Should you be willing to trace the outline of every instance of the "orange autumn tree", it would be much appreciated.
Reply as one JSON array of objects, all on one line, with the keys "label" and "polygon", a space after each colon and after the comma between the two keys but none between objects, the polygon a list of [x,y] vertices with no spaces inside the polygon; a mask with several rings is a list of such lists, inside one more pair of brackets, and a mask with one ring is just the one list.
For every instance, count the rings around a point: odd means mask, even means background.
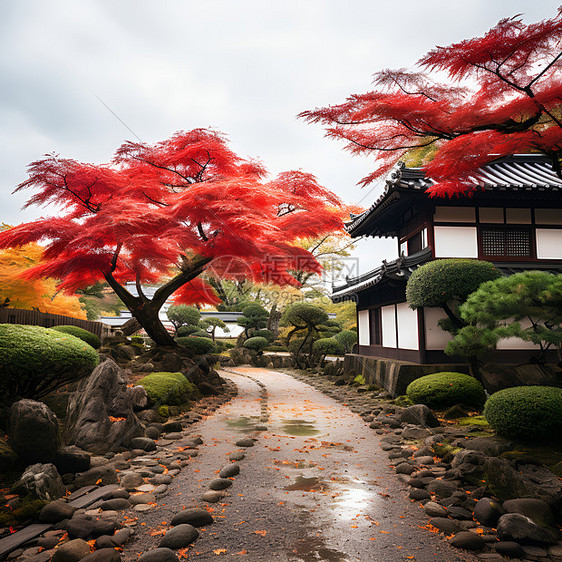
[{"label": "orange autumn tree", "polygon": [[[29,178],[16,189],[35,191],[26,206],[54,203],[63,210],[57,216],[23,224],[0,233],[0,248],[18,247],[33,242],[45,241],[43,261],[26,272],[26,279],[51,278],[60,279],[59,289],[68,292],[105,280],[157,345],[176,345],[159,319],[158,312],[168,298],[175,295],[177,302],[217,303],[217,297],[210,286],[199,277],[207,269],[231,279],[247,278],[256,283],[275,283],[279,285],[299,285],[290,271],[308,270],[318,272],[321,267],[311,254],[296,243],[299,238],[320,236],[342,229],[338,198],[320,185],[312,175],[298,171],[284,172],[272,180],[267,177],[265,168],[257,162],[240,157],[230,149],[223,134],[207,128],[177,133],[167,140],[154,144],[127,142],[118,149],[112,162],[104,165],[94,165],[50,155],[29,165]],[[141,283],[162,283],[150,299],[143,293]],[[129,281],[136,281],[137,295],[131,294],[124,285]]]},{"label": "orange autumn tree", "polygon": [[49,279],[34,279],[30,280],[22,278],[22,274],[31,267],[39,264],[43,257],[43,249],[37,244],[31,243],[18,248],[0,250],[0,305],[11,308],[26,309],[36,309],[42,312],[56,314],[85,319],[86,315],[77,296],[57,292],[56,281]]}]

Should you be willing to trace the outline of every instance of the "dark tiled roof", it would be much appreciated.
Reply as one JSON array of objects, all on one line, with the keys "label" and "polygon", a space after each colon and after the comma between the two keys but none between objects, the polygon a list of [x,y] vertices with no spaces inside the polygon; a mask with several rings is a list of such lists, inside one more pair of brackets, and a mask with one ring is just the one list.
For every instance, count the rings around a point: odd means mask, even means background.
[{"label": "dark tiled roof", "polygon": [[[432,250],[428,247],[411,256],[401,257],[390,262],[383,261],[382,265],[367,273],[353,278],[346,279],[346,284],[333,289],[332,300],[337,301],[348,299],[357,293],[378,284],[386,279],[407,281],[411,274],[419,267],[432,259]],[[562,263],[544,262],[531,263],[527,262],[494,262],[495,267],[505,276],[532,270],[539,270],[554,274],[562,274]]]},{"label": "dark tiled roof", "polygon": [[426,248],[410,256],[405,257],[403,256],[390,262],[383,261],[382,265],[367,273],[354,278],[350,278],[346,279],[346,284],[339,287],[335,287],[330,298],[335,301],[345,299],[358,292],[366,289],[379,283],[384,279],[402,280],[406,281],[414,270],[431,259],[432,253],[430,248]]},{"label": "dark tiled roof", "polygon": [[[562,190],[562,181],[552,169],[549,159],[542,155],[516,155],[505,157],[484,166],[471,178],[476,188],[486,191],[538,191],[549,192]],[[403,162],[399,162],[387,177],[383,194],[372,204],[370,208],[360,215],[354,215],[346,226],[346,230],[351,234],[388,199],[391,193],[399,189],[423,192],[436,182],[430,178],[426,178],[421,168],[406,168]]]}]

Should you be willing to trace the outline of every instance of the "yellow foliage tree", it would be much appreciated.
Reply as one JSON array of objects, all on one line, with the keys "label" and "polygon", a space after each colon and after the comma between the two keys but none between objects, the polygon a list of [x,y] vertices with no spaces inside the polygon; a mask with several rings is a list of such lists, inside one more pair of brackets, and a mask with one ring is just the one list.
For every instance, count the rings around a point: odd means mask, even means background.
[{"label": "yellow foliage tree", "polygon": [[42,260],[43,248],[34,242],[16,249],[6,249],[0,251],[0,306],[21,309],[35,309],[46,313],[59,314],[76,318],[86,319],[86,313],[76,295],[57,294],[56,281],[51,279],[31,280],[22,278],[21,274],[27,269],[37,264]]}]

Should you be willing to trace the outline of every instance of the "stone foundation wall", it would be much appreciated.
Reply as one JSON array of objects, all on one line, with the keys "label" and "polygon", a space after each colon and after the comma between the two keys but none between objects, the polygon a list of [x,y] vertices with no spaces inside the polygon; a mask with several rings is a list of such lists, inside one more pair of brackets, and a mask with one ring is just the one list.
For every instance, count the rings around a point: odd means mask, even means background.
[{"label": "stone foundation wall", "polygon": [[469,373],[468,365],[464,364],[445,364],[423,365],[383,358],[379,358],[347,353],[344,360],[344,372],[363,375],[367,384],[373,384],[383,388],[394,396],[404,395],[408,384],[419,377],[426,375],[444,371],[449,371]]}]

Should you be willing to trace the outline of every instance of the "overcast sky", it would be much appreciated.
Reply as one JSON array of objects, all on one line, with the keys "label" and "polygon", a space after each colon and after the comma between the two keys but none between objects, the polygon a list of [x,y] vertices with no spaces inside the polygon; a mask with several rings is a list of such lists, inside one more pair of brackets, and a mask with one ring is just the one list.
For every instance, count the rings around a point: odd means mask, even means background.
[{"label": "overcast sky", "polygon": [[[322,129],[295,118],[303,110],[343,101],[348,94],[369,91],[372,73],[384,68],[411,67],[429,49],[484,33],[500,19],[522,13],[527,23],[554,16],[560,0],[463,0],[399,0],[394,2],[374,0],[289,0],[269,1],[231,0],[105,1],[83,0],[3,0],[0,9],[0,186],[2,198],[1,222],[16,224],[52,213],[49,209],[20,210],[30,193],[10,195],[16,185],[26,178],[26,165],[49,151],[87,162],[107,162],[121,142],[137,137],[147,142],[161,141],[177,130],[212,126],[228,134],[234,148],[240,155],[260,158],[272,173],[295,168],[311,172],[348,202],[371,205],[377,190],[360,188],[355,184],[370,171],[370,159],[349,156],[338,143],[324,138]],[[388,245],[370,242],[359,249],[362,271],[375,267],[382,257],[394,257]]]}]

